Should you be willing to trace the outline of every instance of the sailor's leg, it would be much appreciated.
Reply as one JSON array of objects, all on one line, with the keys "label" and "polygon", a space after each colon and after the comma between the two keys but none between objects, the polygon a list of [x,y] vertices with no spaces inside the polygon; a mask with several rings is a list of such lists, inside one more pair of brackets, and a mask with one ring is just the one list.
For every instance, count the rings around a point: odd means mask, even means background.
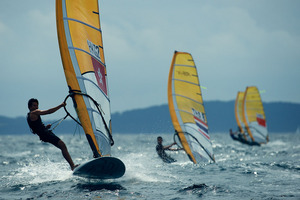
[{"label": "sailor's leg", "polygon": [[171,157],[167,156],[169,157],[165,157],[165,162],[169,163],[176,162],[176,160]]},{"label": "sailor's leg", "polygon": [[64,157],[69,164],[72,170],[76,167],[75,166],[71,157],[65,144],[62,140],[59,140],[57,144],[57,146],[60,150],[61,149],[63,157]]}]

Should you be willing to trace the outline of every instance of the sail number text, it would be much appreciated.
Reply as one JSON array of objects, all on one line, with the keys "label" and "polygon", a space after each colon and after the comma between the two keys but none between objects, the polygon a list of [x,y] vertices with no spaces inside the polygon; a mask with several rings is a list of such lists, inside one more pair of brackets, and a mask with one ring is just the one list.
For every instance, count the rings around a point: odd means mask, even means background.
[{"label": "sail number text", "polygon": [[177,75],[190,76],[190,73],[186,71],[177,71],[179,70],[175,71],[179,74]]},{"label": "sail number text", "polygon": [[96,45],[91,42],[92,41],[87,40],[87,45],[88,43],[90,53],[97,58],[101,60],[100,55],[100,53],[99,46]]},{"label": "sail number text", "polygon": [[205,117],[203,113],[198,111],[193,108],[192,109],[193,115],[199,119],[203,121],[205,121]]}]

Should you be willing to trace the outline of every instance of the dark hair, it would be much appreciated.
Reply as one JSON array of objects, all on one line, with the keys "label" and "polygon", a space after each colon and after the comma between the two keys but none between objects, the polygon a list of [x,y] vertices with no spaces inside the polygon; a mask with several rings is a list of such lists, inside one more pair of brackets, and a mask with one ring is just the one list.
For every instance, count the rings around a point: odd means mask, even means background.
[{"label": "dark hair", "polygon": [[34,102],[38,103],[38,100],[34,98],[31,98],[28,102],[28,109],[30,109],[30,108]]},{"label": "dark hair", "polygon": [[160,137],[159,135],[157,138],[158,141],[158,139],[162,139],[161,135]]}]

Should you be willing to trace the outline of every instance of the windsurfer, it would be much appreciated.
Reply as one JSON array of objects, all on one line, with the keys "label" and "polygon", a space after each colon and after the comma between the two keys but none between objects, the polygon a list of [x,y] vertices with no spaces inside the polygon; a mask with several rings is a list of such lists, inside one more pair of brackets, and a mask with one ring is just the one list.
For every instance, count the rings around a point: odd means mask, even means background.
[{"label": "windsurfer", "polygon": [[74,165],[74,164],[66,146],[65,143],[50,130],[51,126],[50,124],[46,126],[43,123],[41,119],[40,115],[44,115],[51,114],[55,112],[66,105],[66,103],[63,103],[55,107],[51,108],[47,110],[39,110],[39,104],[37,99],[31,98],[28,102],[28,107],[30,111],[27,115],[27,121],[30,128],[33,133],[38,135],[39,136],[41,141],[50,143],[52,144],[61,150],[63,156],[69,164],[71,168],[71,170],[75,170],[73,169],[79,165]]},{"label": "windsurfer", "polygon": [[242,143],[247,144],[251,146],[253,145],[257,145],[260,146],[260,144],[256,142],[252,141],[252,142],[246,140],[240,130],[240,129],[239,127],[237,132],[233,132],[231,128],[230,131],[229,129],[230,135],[234,141],[235,140],[236,140]]},{"label": "windsurfer", "polygon": [[169,145],[165,146],[162,145],[163,140],[161,136],[157,137],[157,142],[156,151],[157,153],[161,158],[164,162],[169,163],[175,162],[177,161],[165,153],[165,150],[175,151],[182,150],[182,148],[178,148],[176,149],[170,148],[177,143],[175,143],[175,142]]},{"label": "windsurfer", "polygon": [[240,131],[234,132],[233,133],[232,129],[229,130],[231,138],[234,140],[240,140],[241,138],[241,132]]}]

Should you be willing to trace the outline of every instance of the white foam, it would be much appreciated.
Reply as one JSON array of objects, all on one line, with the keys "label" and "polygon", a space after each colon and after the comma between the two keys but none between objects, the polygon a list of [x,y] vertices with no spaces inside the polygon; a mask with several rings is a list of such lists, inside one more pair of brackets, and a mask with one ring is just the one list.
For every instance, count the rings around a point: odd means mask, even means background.
[{"label": "white foam", "polygon": [[28,165],[21,167],[17,173],[14,177],[20,181],[22,182],[25,181],[29,183],[30,184],[35,184],[53,181],[63,181],[68,179],[72,176],[72,172],[69,167],[67,163],[58,163],[52,162],[48,160],[41,160],[41,162],[37,163],[31,163]]}]

